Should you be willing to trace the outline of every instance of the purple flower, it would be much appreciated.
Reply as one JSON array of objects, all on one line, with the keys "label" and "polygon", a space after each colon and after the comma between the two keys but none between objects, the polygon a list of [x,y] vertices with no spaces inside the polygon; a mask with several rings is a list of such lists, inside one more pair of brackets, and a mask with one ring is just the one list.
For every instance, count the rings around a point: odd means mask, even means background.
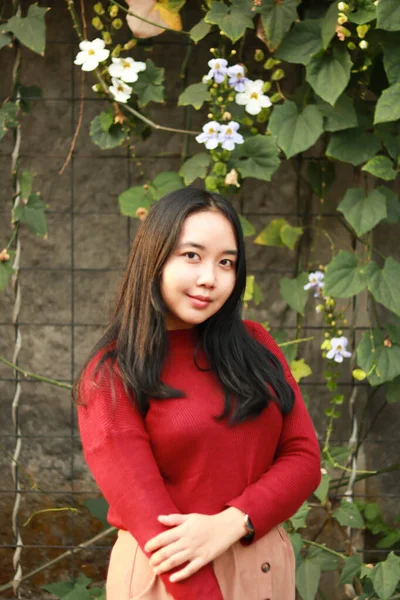
[{"label": "purple flower", "polygon": [[243,136],[237,132],[239,128],[239,124],[235,121],[231,121],[226,125],[222,125],[219,135],[219,141],[221,144],[223,149],[231,151],[234,150],[235,144],[242,144],[244,141]]},{"label": "purple flower", "polygon": [[223,82],[225,78],[227,71],[227,65],[228,63],[226,59],[212,59],[207,63],[210,68],[209,74],[202,79],[205,81],[209,81],[212,77],[214,80],[218,84]]},{"label": "purple flower", "polygon": [[219,133],[221,128],[218,122],[214,121],[210,121],[203,126],[203,133],[200,134],[195,138],[198,143],[205,143],[205,147],[210,150],[214,149],[218,146],[219,142]]},{"label": "purple flower", "polygon": [[313,289],[314,293],[314,297],[320,296],[320,292],[324,289],[324,273],[318,270],[315,272],[309,274],[308,279],[309,283],[304,286],[304,290]]},{"label": "purple flower", "polygon": [[228,84],[233,87],[236,92],[243,92],[245,89],[245,83],[250,80],[246,77],[245,78],[244,72],[244,68],[241,64],[237,64],[227,69],[227,74],[229,78]]}]

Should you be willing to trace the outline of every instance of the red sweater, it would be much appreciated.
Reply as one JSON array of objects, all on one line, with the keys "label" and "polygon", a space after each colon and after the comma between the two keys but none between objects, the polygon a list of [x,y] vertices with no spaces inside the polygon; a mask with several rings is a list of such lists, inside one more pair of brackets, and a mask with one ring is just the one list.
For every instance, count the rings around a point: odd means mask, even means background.
[{"label": "red sweater", "polygon": [[[286,378],[295,393],[295,403],[291,412],[284,418],[273,401],[257,418],[231,427],[224,421],[216,422],[212,416],[222,413],[224,392],[213,371],[199,371],[193,361],[195,338],[193,329],[168,331],[170,350],[162,372],[162,381],[185,392],[186,397],[150,401],[150,408],[144,420],[129,400],[115,366],[112,384],[107,362],[95,377],[96,386],[89,383],[102,350],[89,364],[82,379],[81,400],[86,406],[79,406],[79,424],[85,459],[109,506],[108,521],[117,528],[128,530],[137,540],[142,550],[147,541],[166,529],[157,519],[158,514],[189,513],[216,514],[231,505],[248,514],[255,528],[255,541],[275,526],[292,516],[320,482],[320,454],[315,432],[298,387],[277,344],[261,325],[248,321],[246,325],[250,334],[272,351],[282,362]],[[222,600],[222,596],[211,562],[189,578],[180,582],[171,583],[168,576],[179,568],[160,576],[168,591],[176,600]],[[200,365],[206,360],[204,354],[199,353]]]}]

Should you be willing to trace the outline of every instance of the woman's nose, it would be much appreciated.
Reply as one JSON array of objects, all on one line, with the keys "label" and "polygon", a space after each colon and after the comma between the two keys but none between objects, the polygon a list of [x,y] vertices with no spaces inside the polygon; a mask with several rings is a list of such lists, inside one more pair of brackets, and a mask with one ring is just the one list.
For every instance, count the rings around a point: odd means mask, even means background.
[{"label": "woman's nose", "polygon": [[208,264],[203,264],[197,280],[198,285],[204,285],[208,287],[214,287],[216,283],[216,273],[214,265]]}]

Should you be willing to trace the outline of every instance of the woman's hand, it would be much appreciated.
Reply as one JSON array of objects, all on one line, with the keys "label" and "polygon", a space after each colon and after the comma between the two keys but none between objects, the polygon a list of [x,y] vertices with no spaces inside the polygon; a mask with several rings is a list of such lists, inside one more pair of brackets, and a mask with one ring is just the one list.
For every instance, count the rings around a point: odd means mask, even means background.
[{"label": "woman's hand", "polygon": [[231,507],[215,515],[206,515],[194,513],[185,515],[175,514],[157,517],[160,522],[171,528],[148,541],[145,546],[145,551],[154,553],[149,561],[155,573],[160,574],[168,571],[184,563],[189,562],[183,569],[171,575],[170,581],[180,581],[192,575],[202,567],[223,553],[246,533],[243,520],[244,513],[233,507]]}]

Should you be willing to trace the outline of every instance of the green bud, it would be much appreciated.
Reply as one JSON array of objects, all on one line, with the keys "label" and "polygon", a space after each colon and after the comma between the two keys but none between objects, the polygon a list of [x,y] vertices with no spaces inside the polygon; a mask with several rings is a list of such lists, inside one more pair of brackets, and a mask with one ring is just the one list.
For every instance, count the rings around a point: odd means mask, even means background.
[{"label": "green bud", "polygon": [[218,188],[218,181],[216,177],[211,176],[207,176],[205,179],[205,185],[207,190],[210,191],[216,191]]},{"label": "green bud", "polygon": [[357,34],[359,38],[363,39],[369,30],[370,26],[368,24],[364,24],[362,25],[358,25],[356,29],[357,29]]},{"label": "green bud", "polygon": [[132,39],[125,43],[123,49],[126,50],[130,50],[134,48],[137,44],[137,40],[133,39]]},{"label": "green bud", "polygon": [[359,46],[362,50],[366,50],[368,47],[368,42],[365,40],[361,40],[359,44]]},{"label": "green bud", "polygon": [[264,67],[265,69],[269,70],[273,68],[277,65],[281,63],[281,61],[277,59],[270,58],[265,62]]},{"label": "green bud", "polygon": [[119,18],[117,18],[113,20],[112,23],[111,22],[113,28],[117,30],[121,29],[123,25],[123,21]]},{"label": "green bud", "polygon": [[279,68],[272,74],[271,79],[271,80],[276,81],[278,81],[285,77],[285,73],[283,69]]},{"label": "green bud", "polygon": [[109,32],[105,31],[102,32],[102,37],[106,45],[110,45],[112,42],[112,38]]},{"label": "green bud", "polygon": [[270,112],[268,108],[264,108],[256,117],[256,121],[259,123],[264,123],[268,120],[269,114]]},{"label": "green bud", "polygon": [[274,93],[270,98],[270,99],[273,104],[278,102],[283,99],[282,98],[281,94],[278,92],[276,93]]},{"label": "green bud", "polygon": [[117,58],[118,58],[122,49],[121,44],[118,44],[113,50],[111,54],[112,57]]},{"label": "green bud", "polygon": [[227,171],[227,167],[225,163],[219,162],[215,164],[213,168],[213,173],[216,175],[221,176],[225,176]]},{"label": "green bud", "polygon": [[256,127],[252,127],[250,130],[250,134],[251,132],[254,136],[255,135],[259,133],[257,128]]},{"label": "green bud", "polygon": [[109,7],[109,14],[111,18],[115,18],[118,14],[119,12],[119,8],[115,5],[113,5]]},{"label": "green bud", "polygon": [[349,5],[347,3],[343,2],[339,2],[338,7],[339,11],[348,11],[349,9]]},{"label": "green bud", "polygon": [[270,82],[268,81],[266,82],[264,82],[262,90],[263,90],[263,93],[267,93],[271,88],[272,87]]},{"label": "green bud", "polygon": [[95,29],[99,31],[101,31],[104,27],[104,26],[100,18],[98,17],[94,17],[92,20],[92,24]]},{"label": "green bud", "polygon": [[254,55],[254,59],[258,62],[262,61],[264,58],[264,52],[260,49],[256,49]]},{"label": "green bud", "polygon": [[102,15],[106,12],[105,11],[103,7],[101,2],[97,2],[93,7],[94,10],[97,15]]},{"label": "green bud", "polygon": [[242,124],[245,126],[249,127],[253,124],[253,120],[249,117],[245,116],[242,120]]},{"label": "green bud", "polygon": [[366,377],[367,376],[365,372],[361,369],[358,368],[353,370],[352,373],[353,378],[359,381],[363,381]]},{"label": "green bud", "polygon": [[342,25],[348,21],[348,17],[343,13],[339,13],[338,20],[337,18],[337,23],[340,25]]},{"label": "green bud", "polygon": [[346,37],[350,37],[351,35],[351,34],[350,30],[343,26],[341,28],[341,33]]}]

